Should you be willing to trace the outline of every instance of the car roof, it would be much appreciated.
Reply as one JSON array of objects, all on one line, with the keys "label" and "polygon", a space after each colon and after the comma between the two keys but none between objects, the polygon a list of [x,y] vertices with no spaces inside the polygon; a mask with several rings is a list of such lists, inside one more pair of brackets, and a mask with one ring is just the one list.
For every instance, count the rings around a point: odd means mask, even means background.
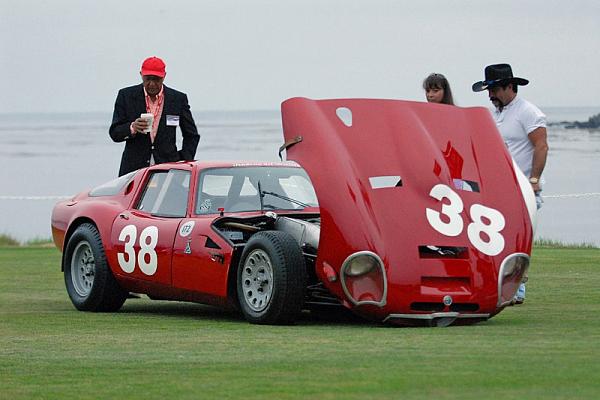
[{"label": "car roof", "polygon": [[292,161],[275,162],[269,161],[250,161],[246,160],[230,161],[203,161],[197,160],[195,161],[184,161],[164,163],[157,165],[160,168],[169,168],[183,165],[187,165],[193,168],[203,169],[212,168],[225,168],[248,167],[284,167],[301,168],[296,162]]}]

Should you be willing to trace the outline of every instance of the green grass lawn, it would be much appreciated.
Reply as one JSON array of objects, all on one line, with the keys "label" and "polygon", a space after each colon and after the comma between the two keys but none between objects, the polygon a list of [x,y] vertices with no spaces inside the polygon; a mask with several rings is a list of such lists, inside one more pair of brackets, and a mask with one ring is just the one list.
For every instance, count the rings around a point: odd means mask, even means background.
[{"label": "green grass lawn", "polygon": [[236,314],[201,305],[152,301],[140,299],[128,300],[120,312],[111,314],[84,313],[75,310],[68,299],[60,270],[60,252],[51,248],[14,247],[0,249],[0,399],[119,399],[123,398],[154,399],[172,398],[311,399],[595,399],[600,398],[600,249],[539,249],[534,252],[526,304],[507,309],[491,320],[474,326],[441,328],[397,328],[347,321],[330,321],[305,317],[295,326],[258,326],[249,324]]}]

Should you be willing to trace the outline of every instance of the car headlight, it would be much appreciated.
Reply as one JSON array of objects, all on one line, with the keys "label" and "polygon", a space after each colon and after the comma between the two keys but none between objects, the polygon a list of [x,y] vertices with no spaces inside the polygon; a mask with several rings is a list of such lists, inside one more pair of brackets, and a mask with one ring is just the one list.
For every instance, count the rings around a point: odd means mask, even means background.
[{"label": "car headlight", "polygon": [[387,290],[387,280],[382,260],[377,254],[369,251],[361,251],[352,254],[346,258],[342,265],[340,273],[342,287],[347,297],[355,306],[368,304],[382,307],[386,304]]},{"label": "car headlight", "polygon": [[529,255],[522,253],[515,253],[506,257],[503,261],[501,265],[498,277],[498,308],[510,304],[526,274],[529,267],[530,260]]},{"label": "car headlight", "polygon": [[345,270],[346,274],[353,277],[363,275],[368,273],[373,270],[377,266],[378,262],[376,258],[369,254],[360,254],[349,260],[348,264]]}]

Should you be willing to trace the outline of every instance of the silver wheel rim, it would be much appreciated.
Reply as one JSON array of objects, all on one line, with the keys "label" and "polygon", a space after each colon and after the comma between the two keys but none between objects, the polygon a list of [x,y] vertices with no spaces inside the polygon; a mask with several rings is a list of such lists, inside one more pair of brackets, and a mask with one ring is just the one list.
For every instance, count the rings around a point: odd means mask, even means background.
[{"label": "silver wheel rim", "polygon": [[86,297],[90,294],[93,284],[95,272],[95,261],[91,245],[86,241],[80,241],[73,252],[71,263],[71,278],[74,288],[79,296]]},{"label": "silver wheel rim", "polygon": [[244,299],[247,305],[255,312],[263,312],[267,307],[271,299],[273,290],[273,268],[270,258],[266,252],[260,249],[257,249],[252,251],[246,259],[241,276]]}]

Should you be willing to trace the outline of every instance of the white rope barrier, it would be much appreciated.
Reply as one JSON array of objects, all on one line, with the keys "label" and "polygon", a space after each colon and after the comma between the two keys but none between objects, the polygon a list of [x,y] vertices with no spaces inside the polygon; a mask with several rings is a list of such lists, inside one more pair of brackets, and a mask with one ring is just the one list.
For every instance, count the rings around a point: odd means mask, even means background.
[{"label": "white rope barrier", "polygon": [[542,195],[542,198],[546,199],[555,198],[574,198],[595,197],[600,197],[600,192],[593,192],[589,193],[584,193],[566,194],[546,195]]},{"label": "white rope barrier", "polygon": [[74,196],[61,195],[59,196],[0,196],[0,200],[59,200],[72,198]]}]

